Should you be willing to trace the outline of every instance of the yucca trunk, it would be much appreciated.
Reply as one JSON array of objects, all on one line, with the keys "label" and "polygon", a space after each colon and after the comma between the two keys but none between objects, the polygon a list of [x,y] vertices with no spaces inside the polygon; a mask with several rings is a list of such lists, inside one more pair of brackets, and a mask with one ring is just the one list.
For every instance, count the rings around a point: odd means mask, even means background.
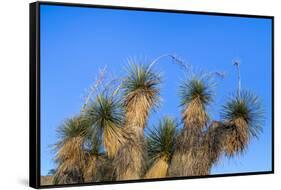
[{"label": "yucca trunk", "polygon": [[203,128],[206,124],[208,120],[208,116],[205,110],[204,106],[199,97],[197,97],[189,103],[183,111],[182,118],[183,118],[184,126],[184,127],[193,128]]},{"label": "yucca trunk", "polygon": [[158,178],[162,178],[167,177],[168,169],[169,165],[167,161],[167,158],[163,157],[162,157],[160,158],[159,158],[154,162],[150,168],[146,173],[144,177],[145,179]]},{"label": "yucca trunk", "polygon": [[231,156],[235,153],[237,152],[241,152],[244,150],[248,143],[249,137],[249,131],[248,126],[246,122],[243,118],[238,118],[233,121],[233,125],[232,129],[227,135],[225,139],[225,150],[227,154],[227,155]]},{"label": "yucca trunk", "polygon": [[129,74],[123,82],[124,94],[125,123],[124,132],[125,130],[125,142],[119,149],[114,161],[116,169],[117,180],[140,179],[143,173],[145,167],[145,163],[146,153],[144,144],[144,129],[146,126],[149,114],[153,106],[155,106],[157,102],[159,93],[159,89],[156,87],[159,83],[159,76],[152,72],[148,66],[135,64],[131,68],[128,74]]},{"label": "yucca trunk", "polygon": [[107,156],[103,155],[90,155],[88,159],[87,160],[87,165],[84,171],[84,174],[85,182],[93,182],[108,181],[112,181],[114,178],[113,172],[114,172],[112,164],[112,159],[109,159]]},{"label": "yucca trunk", "polygon": [[84,177],[84,181],[87,182],[92,182],[96,181],[96,175],[98,171],[97,172],[98,168],[97,167],[98,157],[94,155],[88,155],[87,158],[87,163],[85,168],[84,169],[83,173]]},{"label": "yucca trunk", "polygon": [[[134,97],[127,105],[126,108],[125,119],[126,121],[124,130],[126,134],[124,145],[120,147],[120,152],[116,157],[118,162],[116,163],[117,169],[116,168],[117,180],[140,179],[143,174],[145,160],[144,143],[144,129],[147,121],[149,110],[150,112],[150,106],[146,98],[142,95]],[[124,159],[118,159],[122,157]]]},{"label": "yucca trunk", "polygon": [[146,94],[145,90],[139,90],[136,95],[132,98],[130,96],[126,98],[130,101],[128,101],[125,106],[126,107],[125,118],[126,120],[125,124],[125,128],[132,127],[130,128],[138,127],[143,129],[144,128],[145,128],[149,112],[152,106],[152,102],[145,96],[151,96],[148,94]]},{"label": "yucca trunk", "polygon": [[116,180],[127,180],[140,179],[143,174],[145,160],[145,152],[146,152],[144,144],[143,129],[138,128],[136,129],[126,131],[126,140],[124,144],[120,148],[117,154],[114,159],[113,165],[115,166]]},{"label": "yucca trunk", "polygon": [[[125,140],[124,141],[120,147],[118,152],[114,159],[116,159],[114,161],[116,168],[116,176],[117,180],[121,180],[140,179],[143,174],[143,172],[145,164],[145,159],[146,155],[145,154],[144,135],[144,131],[143,131],[146,120],[137,121],[134,117],[131,119],[135,121],[130,121],[129,122],[130,118],[126,118],[128,122],[125,123],[124,136],[123,136]],[[130,115],[131,113],[130,114],[126,114],[126,116]],[[145,115],[147,111],[144,111]]]},{"label": "yucca trunk", "polygon": [[73,138],[66,140],[63,144],[59,150],[57,154],[57,159],[59,163],[58,168],[55,175],[57,180],[57,183],[61,184],[70,183],[83,183],[84,181],[83,171],[85,170],[86,164],[86,158],[84,150],[82,149],[83,139],[82,137],[73,137]]},{"label": "yucca trunk", "polygon": [[169,176],[173,177],[180,176],[194,176],[205,175],[209,174],[209,161],[206,157],[206,151],[204,146],[202,146],[202,133],[201,129],[197,128],[188,128],[184,127],[182,131],[177,140],[174,153],[172,157],[171,163],[169,169]]},{"label": "yucca trunk", "polygon": [[212,167],[218,160],[220,156],[225,150],[228,138],[232,137],[234,128],[230,124],[229,122],[225,123],[213,121],[208,128],[206,132],[203,131],[199,128],[183,128],[182,133],[178,139],[176,146],[176,150],[171,163],[171,167],[169,171],[169,176],[196,176],[209,175]]},{"label": "yucca trunk", "polygon": [[[210,162],[208,158],[206,158],[206,148],[203,143],[203,130],[206,125],[208,120],[208,116],[205,109],[205,105],[203,101],[204,97],[203,92],[197,92],[196,89],[190,89],[196,92],[186,92],[191,97],[189,101],[183,100],[184,104],[184,108],[182,112],[182,118],[184,125],[180,135],[177,139],[174,153],[172,157],[171,164],[169,171],[169,176],[175,177],[178,176],[195,176],[208,175],[210,171]],[[196,83],[201,84],[196,81]]]},{"label": "yucca trunk", "polygon": [[197,163],[200,167],[201,168],[201,172],[196,174],[197,175],[209,175],[211,171],[212,166],[219,160],[220,156],[224,153],[225,149],[225,145],[226,139],[229,135],[232,129],[229,124],[227,121],[227,123],[223,123],[218,121],[213,121],[208,128],[204,133],[202,137],[200,148],[200,151],[197,152]]},{"label": "yucca trunk", "polygon": [[112,159],[116,156],[117,152],[121,146],[125,143],[124,134],[124,132],[122,128],[114,126],[110,127],[105,127],[104,130],[103,136],[104,136],[103,140],[103,144],[106,150],[107,154],[110,159]]},{"label": "yucca trunk", "polygon": [[225,148],[225,140],[231,130],[231,129],[228,124],[217,121],[213,121],[208,128],[203,137],[202,147],[204,148],[205,156],[205,158],[209,160],[209,169],[211,169],[212,165],[217,162],[221,154],[224,152]]}]

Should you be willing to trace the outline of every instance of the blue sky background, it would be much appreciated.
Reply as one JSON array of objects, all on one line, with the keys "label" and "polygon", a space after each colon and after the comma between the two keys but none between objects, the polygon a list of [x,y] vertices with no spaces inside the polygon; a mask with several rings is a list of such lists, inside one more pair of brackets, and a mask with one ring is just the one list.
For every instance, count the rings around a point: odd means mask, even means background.
[{"label": "blue sky background", "polygon": [[[243,154],[231,159],[223,158],[217,165],[212,168],[212,174],[230,173],[256,171],[266,171],[271,170],[271,122],[272,116],[271,98],[272,94],[271,83],[271,19],[264,19],[185,14],[102,9],[45,5],[41,5],[40,11],[41,47],[41,158],[41,175],[46,175],[50,169],[55,168],[52,146],[57,140],[56,128],[66,119],[80,112],[86,90],[94,81],[100,69],[107,65],[110,72],[117,76],[123,76],[127,58],[134,57],[151,60],[161,55],[169,53],[175,53],[199,70],[208,71],[222,71],[226,73],[226,78],[218,81],[215,91],[215,102],[208,108],[213,119],[219,119],[219,111],[229,95],[235,91],[237,84],[235,68],[232,64],[232,59],[239,58],[241,62],[242,88],[251,90],[260,96],[266,113],[263,131],[259,138],[251,140],[247,151]],[[180,112],[178,91],[179,83],[184,77],[184,72],[167,58],[161,60],[154,69],[162,73],[164,81],[161,87],[162,106],[155,112],[151,114],[148,127],[157,123],[159,119],[166,115],[174,116],[180,120]]]}]

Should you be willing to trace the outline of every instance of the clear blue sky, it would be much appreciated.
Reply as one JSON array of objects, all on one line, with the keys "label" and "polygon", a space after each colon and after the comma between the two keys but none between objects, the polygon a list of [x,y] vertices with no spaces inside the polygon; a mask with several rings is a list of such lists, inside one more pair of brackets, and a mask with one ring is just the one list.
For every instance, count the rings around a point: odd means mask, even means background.
[{"label": "clear blue sky", "polygon": [[[219,118],[219,112],[222,104],[226,101],[228,96],[236,89],[237,83],[235,69],[231,62],[235,58],[241,59],[242,88],[251,90],[260,96],[266,112],[266,117],[262,133],[258,139],[253,139],[245,153],[232,159],[223,158],[212,170],[212,174],[271,170],[271,114],[271,76],[271,20],[267,19],[246,18],[202,15],[118,10],[42,5],[41,5],[41,98],[41,174],[46,175],[50,169],[56,168],[53,161],[54,153],[50,147],[57,141],[56,128],[67,118],[78,113],[83,103],[83,97],[85,91],[93,82],[99,70],[106,65],[115,76],[124,76],[124,68],[127,58],[134,57],[153,59],[162,54],[175,53],[197,68],[206,71],[223,71],[227,74],[225,79],[217,83],[215,101],[209,108],[210,113],[214,120]],[[154,68],[163,74],[164,82],[161,87],[162,106],[150,116],[149,126],[154,125],[163,115],[169,115],[180,118],[178,88],[180,80],[184,78],[183,72],[168,59],[164,59]]]}]

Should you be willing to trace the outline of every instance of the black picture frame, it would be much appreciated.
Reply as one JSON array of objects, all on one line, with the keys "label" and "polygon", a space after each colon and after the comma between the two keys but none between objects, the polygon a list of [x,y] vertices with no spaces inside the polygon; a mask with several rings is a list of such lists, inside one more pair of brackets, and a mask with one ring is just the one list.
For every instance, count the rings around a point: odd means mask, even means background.
[{"label": "black picture frame", "polygon": [[[124,183],[147,182],[156,181],[179,180],[185,179],[206,178],[250,175],[267,174],[274,174],[274,16],[240,14],[196,11],[178,10],[160,9],[152,8],[130,7],[120,6],[98,5],[84,4],[51,2],[37,1],[39,2],[30,3],[30,11],[29,26],[30,30],[29,34],[30,44],[30,56],[29,97],[29,124],[30,122],[29,131],[29,185],[34,188],[48,188],[61,187],[84,186],[93,185],[116,184]],[[229,16],[234,17],[261,18],[270,19],[272,28],[272,75],[272,118],[272,152],[272,170],[270,171],[247,172],[227,174],[218,174],[203,176],[170,177],[169,178],[151,179],[131,180],[117,181],[99,182],[76,184],[52,185],[46,185],[42,186],[40,183],[40,5],[72,6],[77,7],[99,8],[108,9],[128,10],[173,13],[182,13],[206,15]]]}]

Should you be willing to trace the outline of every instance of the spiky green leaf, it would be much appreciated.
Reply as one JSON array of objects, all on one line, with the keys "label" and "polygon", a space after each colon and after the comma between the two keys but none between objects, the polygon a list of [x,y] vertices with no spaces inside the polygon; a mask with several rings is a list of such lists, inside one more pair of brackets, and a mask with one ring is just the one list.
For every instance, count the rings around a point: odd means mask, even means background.
[{"label": "spiky green leaf", "polygon": [[174,149],[175,141],[177,133],[177,128],[178,124],[175,120],[165,116],[163,120],[159,122],[158,127],[154,127],[153,129],[149,129],[147,137],[148,147],[148,151],[149,157],[153,160],[154,160],[163,156],[164,157],[169,160],[170,160],[172,153]]}]

